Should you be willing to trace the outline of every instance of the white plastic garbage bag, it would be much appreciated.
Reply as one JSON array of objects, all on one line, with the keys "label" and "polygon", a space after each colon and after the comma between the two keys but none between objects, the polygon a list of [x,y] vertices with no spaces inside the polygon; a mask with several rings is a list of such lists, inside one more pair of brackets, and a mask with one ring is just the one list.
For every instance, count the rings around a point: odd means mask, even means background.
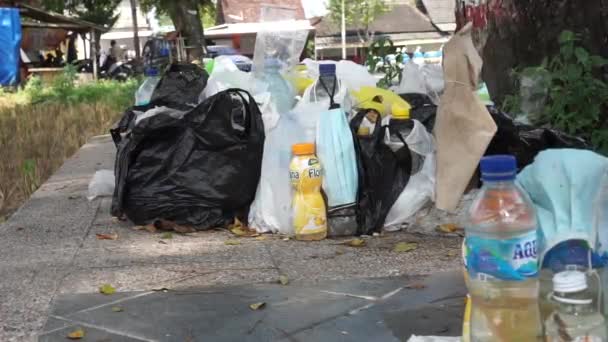
[{"label": "white plastic garbage bag", "polygon": [[310,59],[306,59],[302,62],[306,65],[309,77],[313,79],[317,79],[319,75],[319,64],[336,64],[336,76],[344,85],[349,91],[358,91],[362,86],[376,87],[377,81],[375,77],[370,74],[365,66],[346,60],[342,60],[338,62],[332,61],[315,61]]},{"label": "white plastic garbage bag", "polygon": [[298,106],[290,112],[281,115],[277,125],[266,135],[260,180],[255,198],[250,208],[249,217],[249,225],[259,232],[269,232],[293,235],[294,231],[291,224],[292,208],[292,191],[289,176],[289,164],[292,158],[292,144],[315,141],[317,121],[322,109],[318,104],[311,103]]},{"label": "white plastic garbage bag", "polygon": [[426,92],[434,103],[438,105],[440,96],[443,92],[444,88],[444,73],[441,64],[426,64],[421,67],[421,71],[424,77]]},{"label": "white plastic garbage bag", "polygon": [[402,73],[402,79],[399,85],[391,88],[395,93],[400,94],[408,94],[412,93],[421,94],[427,94],[427,90],[425,78],[418,64],[416,64],[411,60],[404,65]]},{"label": "white plastic garbage bag", "polygon": [[91,201],[98,197],[108,196],[112,196],[114,192],[115,180],[114,171],[110,170],[98,170],[94,175],[88,187],[88,194],[87,199]]},{"label": "white plastic garbage bag", "polygon": [[199,97],[199,103],[221,91],[231,88],[238,88],[246,90],[253,94],[253,77],[252,73],[244,72],[238,69],[238,68],[229,56],[219,56],[214,59],[214,65],[213,70],[208,80],[205,88]]},{"label": "white plastic garbage bag", "polygon": [[[422,167],[418,170],[413,170],[415,173],[411,175],[407,185],[391,208],[385,220],[384,229],[389,231],[394,230],[399,230],[402,224],[415,220],[415,215],[425,204],[434,199],[435,183],[435,145],[433,137],[419,121],[414,120],[414,127],[411,132],[405,139],[409,149],[423,158]],[[386,139],[390,139],[390,134],[386,134]],[[386,143],[390,145],[390,141]]]}]

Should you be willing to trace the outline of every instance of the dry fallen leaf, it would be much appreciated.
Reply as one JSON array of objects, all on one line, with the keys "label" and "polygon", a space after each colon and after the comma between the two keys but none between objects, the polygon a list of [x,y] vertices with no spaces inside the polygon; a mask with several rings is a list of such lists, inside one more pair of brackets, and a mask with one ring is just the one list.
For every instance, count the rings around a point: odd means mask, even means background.
[{"label": "dry fallen leaf", "polygon": [[105,295],[110,295],[115,293],[116,291],[116,289],[112,286],[109,284],[104,284],[99,288],[99,292]]},{"label": "dry fallen leaf", "polygon": [[124,311],[122,307],[118,306],[113,306],[112,308],[112,312],[122,312]]},{"label": "dry fallen leaf", "polygon": [[253,229],[249,229],[248,227],[244,226],[238,218],[235,218],[235,222],[229,226],[229,230],[235,235],[241,237],[257,237],[260,235],[257,231]]},{"label": "dry fallen leaf", "polygon": [[413,283],[405,286],[406,289],[422,289],[426,288],[426,285],[422,283]]},{"label": "dry fallen leaf", "polygon": [[118,238],[118,234],[116,233],[107,234],[103,233],[105,234],[96,234],[97,239],[102,240],[117,240]]},{"label": "dry fallen leaf", "polygon": [[165,232],[161,234],[160,238],[163,239],[171,239],[173,238],[173,234],[170,232]]},{"label": "dry fallen leaf", "polygon": [[254,303],[249,305],[250,309],[253,310],[258,310],[263,309],[266,305],[266,303],[264,302],[260,302],[258,303]]},{"label": "dry fallen leaf", "polygon": [[452,257],[456,257],[460,255],[461,253],[460,251],[456,250],[450,250],[447,252],[447,256]]},{"label": "dry fallen leaf", "polygon": [[255,239],[259,241],[263,241],[268,239],[268,236],[266,235],[259,235],[261,236],[257,236]]},{"label": "dry fallen leaf", "polygon": [[281,240],[285,241],[289,241],[290,239],[290,237],[286,237]]},{"label": "dry fallen leaf", "polygon": [[77,340],[84,338],[85,334],[84,330],[81,328],[77,328],[77,329],[69,333],[68,333],[67,337],[68,339]]},{"label": "dry fallen leaf", "polygon": [[414,250],[418,248],[418,244],[413,242],[398,242],[394,247],[393,251],[396,252],[409,252]]},{"label": "dry fallen leaf", "polygon": [[335,254],[338,255],[343,255],[344,253],[344,251],[340,250],[336,250]]},{"label": "dry fallen leaf", "polygon": [[362,247],[366,245],[366,241],[362,239],[352,239],[350,240],[346,241],[342,244],[352,247]]},{"label": "dry fallen leaf", "polygon": [[453,233],[455,233],[462,230],[462,228],[458,227],[456,224],[452,223],[448,223],[446,224],[442,224],[437,227],[437,231],[448,234]]},{"label": "dry fallen leaf", "polygon": [[226,245],[240,245],[241,243],[240,241],[234,240],[227,240],[223,243]]},{"label": "dry fallen leaf", "polygon": [[164,241],[160,240],[159,239],[158,243],[161,244],[167,245],[168,243]]},{"label": "dry fallen leaf", "polygon": [[289,284],[289,280],[288,276],[284,275],[281,275],[279,278],[279,283],[282,285],[287,285]]}]

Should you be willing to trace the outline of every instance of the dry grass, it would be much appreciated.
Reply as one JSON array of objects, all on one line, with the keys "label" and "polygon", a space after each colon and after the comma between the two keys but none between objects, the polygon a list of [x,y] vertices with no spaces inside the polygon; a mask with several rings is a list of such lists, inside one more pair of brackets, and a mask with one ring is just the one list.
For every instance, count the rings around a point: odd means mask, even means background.
[{"label": "dry grass", "polygon": [[[0,97],[0,221],[17,208],[69,157],[92,136],[107,133],[112,124],[118,120],[123,110],[128,106],[132,96],[132,92],[123,96],[110,95],[90,101],[77,102],[49,101],[38,104],[26,104],[16,94],[4,94]],[[132,91],[123,88],[122,92]]]}]

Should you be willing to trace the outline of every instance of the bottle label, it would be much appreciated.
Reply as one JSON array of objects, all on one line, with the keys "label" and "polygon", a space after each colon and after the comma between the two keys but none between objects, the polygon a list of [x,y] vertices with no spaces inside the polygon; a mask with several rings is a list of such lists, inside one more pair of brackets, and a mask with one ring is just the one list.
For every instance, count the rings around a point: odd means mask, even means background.
[{"label": "bottle label", "polygon": [[524,281],[528,279],[537,277],[538,271],[537,236],[536,230],[514,238],[503,240],[482,238],[478,236],[467,236],[465,242],[465,248],[464,253],[467,270],[472,278],[476,278],[480,275],[483,275],[507,281]]}]

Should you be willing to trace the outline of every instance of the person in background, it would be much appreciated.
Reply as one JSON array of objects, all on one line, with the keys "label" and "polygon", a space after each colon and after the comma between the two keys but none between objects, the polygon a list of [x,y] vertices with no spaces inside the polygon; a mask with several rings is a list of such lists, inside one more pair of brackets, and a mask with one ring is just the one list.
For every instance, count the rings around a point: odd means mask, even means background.
[{"label": "person in background", "polygon": [[116,41],[114,40],[113,39],[110,43],[109,55],[113,60],[113,62],[116,62],[120,60],[122,56],[121,55],[121,49],[116,45]]}]

